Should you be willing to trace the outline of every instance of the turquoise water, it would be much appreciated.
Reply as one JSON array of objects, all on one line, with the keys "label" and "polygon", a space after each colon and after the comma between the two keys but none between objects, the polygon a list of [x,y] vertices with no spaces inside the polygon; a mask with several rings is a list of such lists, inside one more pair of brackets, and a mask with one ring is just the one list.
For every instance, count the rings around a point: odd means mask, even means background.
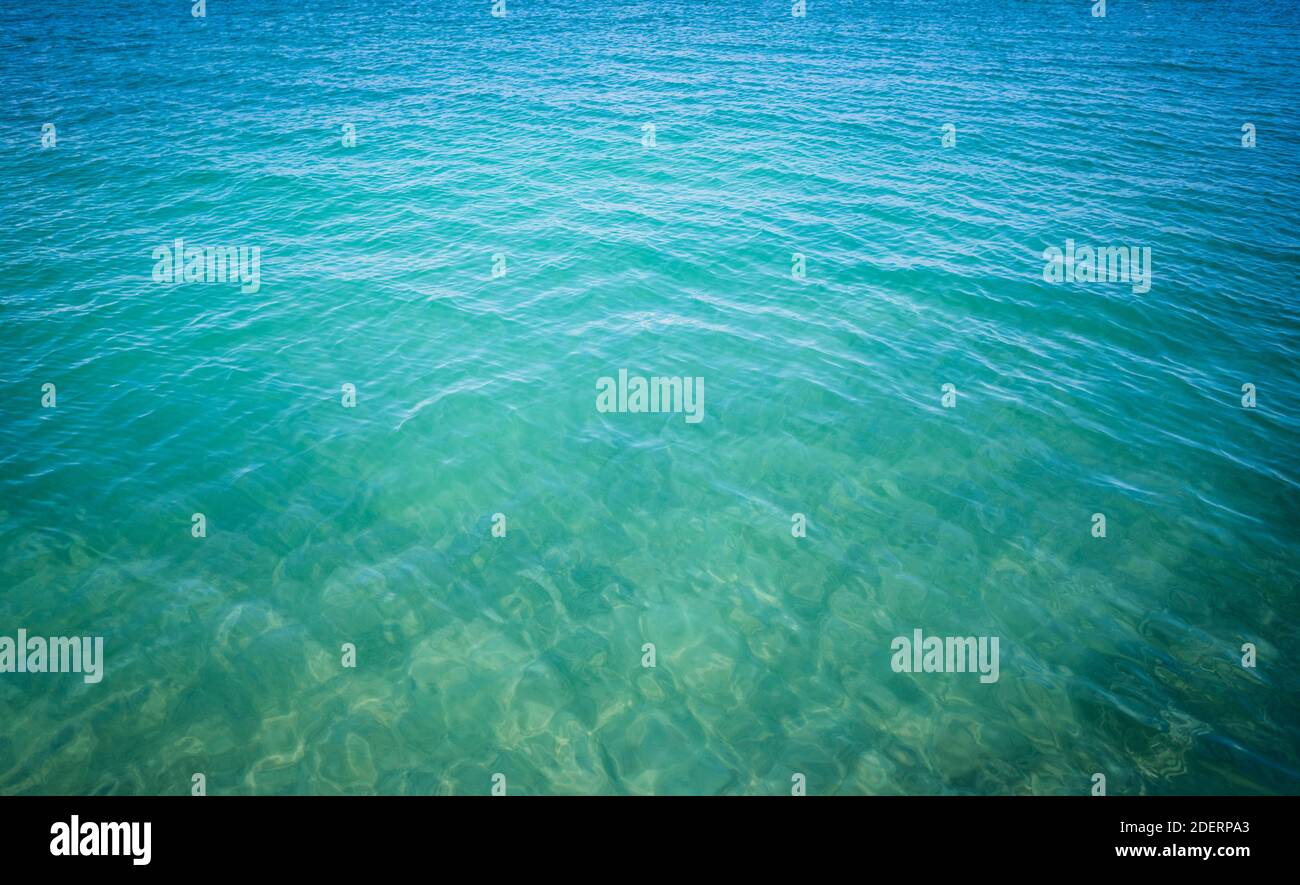
[{"label": "turquoise water", "polygon": [[[0,5],[0,633],[105,637],[105,678],[91,685],[75,674],[0,673],[0,791],[7,793],[188,793],[198,771],[212,793],[487,793],[499,772],[512,793],[787,793],[800,772],[810,794],[1087,793],[1099,771],[1113,794],[1300,793],[1297,601],[1300,278],[1296,111],[1300,14],[1290,2],[1111,2],[1103,19],[1085,2],[815,2],[797,19],[787,3],[510,1],[502,20],[483,2],[212,2],[201,20],[184,4]],[[596,380],[619,372],[703,378],[705,417],[597,412]],[[1000,679],[892,670],[892,638],[925,634],[1000,637]],[[155,282],[153,249],[175,241],[260,249],[260,285]],[[1151,248],[1151,285],[1044,281],[1043,250],[1066,242]]]}]

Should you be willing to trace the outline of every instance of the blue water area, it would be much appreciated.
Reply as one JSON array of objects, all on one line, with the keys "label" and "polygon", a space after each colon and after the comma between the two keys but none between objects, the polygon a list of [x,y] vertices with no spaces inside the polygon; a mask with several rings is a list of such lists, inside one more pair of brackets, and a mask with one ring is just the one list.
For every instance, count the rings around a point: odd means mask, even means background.
[{"label": "blue water area", "polygon": [[[0,637],[102,637],[102,681],[69,672],[0,672],[0,793],[187,793],[199,772],[209,793],[487,794],[500,774],[509,794],[791,793],[886,794],[1088,794],[1103,773],[1109,794],[1300,793],[1299,515],[1300,193],[1300,6],[1272,0],[1112,0],[1102,17],[1092,0],[810,0],[802,17],[788,0],[508,0],[500,17],[489,0],[272,3],[117,0],[72,5],[10,0],[0,13]],[[996,636],[999,677],[899,664],[895,639]],[[700,386],[700,421],[680,409],[597,408],[600,379],[620,374]]]}]

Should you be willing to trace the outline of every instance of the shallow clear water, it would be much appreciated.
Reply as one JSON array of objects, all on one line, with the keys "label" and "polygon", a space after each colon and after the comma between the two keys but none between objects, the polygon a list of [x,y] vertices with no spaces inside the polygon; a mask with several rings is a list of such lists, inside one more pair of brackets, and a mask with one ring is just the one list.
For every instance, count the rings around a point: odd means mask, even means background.
[{"label": "shallow clear water", "polygon": [[[1300,135],[1295,130],[1300,13],[1291,2],[1114,2],[1101,20],[1078,2],[817,1],[797,20],[786,3],[510,1],[502,20],[483,2],[213,2],[197,21],[184,3],[3,4],[0,16],[0,635],[103,635],[107,673],[96,686],[73,674],[0,674],[0,792],[184,794],[201,771],[211,793],[486,793],[498,771],[514,793],[787,793],[797,771],[813,793],[1086,793],[1102,771],[1110,793],[1300,793],[1297,562]],[[1000,636],[1001,677],[892,671],[890,640],[918,628],[934,635]],[[618,372],[703,377],[705,417],[597,412],[595,379]],[[1151,247],[1152,286],[1044,282],[1043,249],[1066,242]],[[175,241],[260,248],[260,286],[154,282],[153,248]],[[207,516],[207,538],[191,537],[192,513]],[[56,384],[57,407],[41,408],[42,384]],[[792,513],[807,515],[807,538],[792,537]],[[1257,645],[1258,667],[1241,666],[1243,643]],[[341,666],[341,644],[356,645],[357,667]]]}]

